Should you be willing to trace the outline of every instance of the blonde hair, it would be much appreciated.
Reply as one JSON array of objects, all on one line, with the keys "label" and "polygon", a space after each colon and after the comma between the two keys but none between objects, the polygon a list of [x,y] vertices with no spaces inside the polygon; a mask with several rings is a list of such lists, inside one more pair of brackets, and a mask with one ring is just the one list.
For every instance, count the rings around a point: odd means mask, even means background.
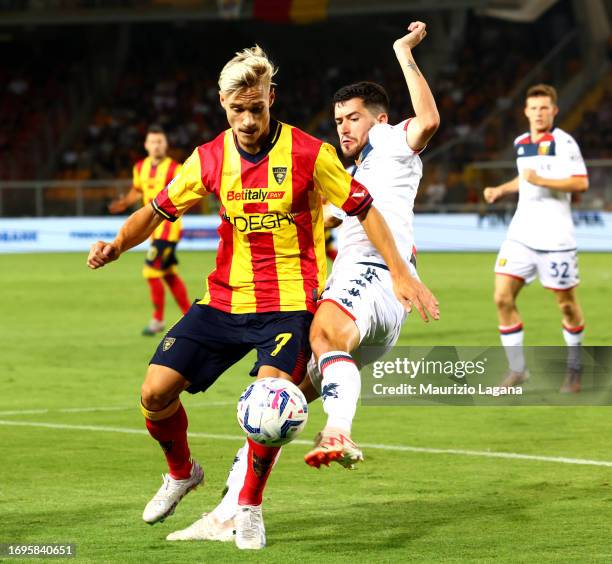
[{"label": "blonde hair", "polygon": [[272,78],[278,71],[261,47],[255,45],[254,47],[245,49],[238,53],[225,65],[220,74],[218,83],[220,91],[225,94],[232,93],[239,90],[256,86],[260,84],[268,88],[273,85]]},{"label": "blonde hair", "polygon": [[535,97],[546,96],[550,97],[552,104],[555,105],[557,104],[557,91],[553,86],[546,84],[541,83],[530,87],[527,91],[526,96],[526,100],[531,97]]}]

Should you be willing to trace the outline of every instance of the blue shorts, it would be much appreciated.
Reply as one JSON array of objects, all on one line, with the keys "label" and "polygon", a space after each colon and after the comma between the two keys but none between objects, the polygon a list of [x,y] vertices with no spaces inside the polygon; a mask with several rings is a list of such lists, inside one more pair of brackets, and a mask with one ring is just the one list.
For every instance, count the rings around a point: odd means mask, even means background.
[{"label": "blue shorts", "polygon": [[206,305],[194,303],[182,319],[170,329],[160,343],[150,363],[169,367],[175,370],[192,384],[187,390],[192,393],[204,391],[212,385],[222,373],[241,359],[254,348],[257,352],[257,362],[249,374],[255,377],[261,365],[270,365],[291,375],[294,383],[299,384],[303,378],[310,355],[309,332],[313,314],[308,311],[231,314]]}]

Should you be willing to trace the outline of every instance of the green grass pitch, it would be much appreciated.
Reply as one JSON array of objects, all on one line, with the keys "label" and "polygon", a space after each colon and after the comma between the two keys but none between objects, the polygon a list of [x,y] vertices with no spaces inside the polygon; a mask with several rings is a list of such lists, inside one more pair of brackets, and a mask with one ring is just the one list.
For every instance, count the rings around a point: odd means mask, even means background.
[{"label": "green grass pitch", "polygon": [[[610,485],[611,467],[534,460],[373,448],[380,444],[439,449],[462,449],[610,461],[610,410],[604,407],[561,408],[359,407],[354,429],[355,440],[374,446],[365,449],[366,462],[353,473],[338,467],[313,470],[301,461],[308,446],[294,443],[285,449],[269,481],[264,503],[269,547],[259,553],[240,553],[232,543],[167,543],[165,534],[186,526],[216,504],[241,433],[235,418],[235,400],[248,382],[249,358],[234,367],[206,394],[183,399],[190,418],[192,452],[206,469],[207,485],[186,497],[168,521],[151,527],[141,521],[142,508],[159,486],[164,465],[160,449],[146,434],[138,407],[139,387],[157,339],[139,336],[150,314],[146,286],[140,275],[141,254],[135,252],[97,273],[85,268],[85,254],[0,255],[0,300],[0,543],[75,542],[78,562],[440,562],[529,562],[612,561],[612,495]],[[419,272],[441,301],[442,320],[425,326],[414,316],[404,325],[402,344],[497,345],[495,313],[491,299],[493,254],[421,254]],[[582,282],[579,292],[587,323],[586,345],[612,345],[609,290],[612,273],[608,255],[582,254],[580,259]],[[528,345],[562,344],[559,315],[552,295],[535,284],[520,297]],[[203,275],[213,266],[211,253],[181,253],[181,268],[192,296],[201,295]],[[302,439],[310,439],[323,423],[322,407],[316,402]],[[168,320],[177,319],[178,311],[170,299]]]}]

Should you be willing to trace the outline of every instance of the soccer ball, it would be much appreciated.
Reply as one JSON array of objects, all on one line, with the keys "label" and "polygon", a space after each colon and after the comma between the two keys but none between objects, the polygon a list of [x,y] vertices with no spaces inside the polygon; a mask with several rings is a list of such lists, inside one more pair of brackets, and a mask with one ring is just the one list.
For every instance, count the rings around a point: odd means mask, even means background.
[{"label": "soccer ball", "polygon": [[281,446],[293,440],[303,429],[306,423],[308,415],[308,409],[306,400],[299,388],[289,381],[284,379],[270,377],[257,380],[246,388],[239,400],[237,408],[237,416],[240,426],[252,440],[267,446]]}]

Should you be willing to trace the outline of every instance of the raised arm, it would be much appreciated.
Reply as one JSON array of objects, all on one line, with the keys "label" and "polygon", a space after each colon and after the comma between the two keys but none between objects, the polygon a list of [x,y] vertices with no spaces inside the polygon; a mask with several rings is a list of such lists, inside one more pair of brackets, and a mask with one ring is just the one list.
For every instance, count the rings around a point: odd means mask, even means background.
[{"label": "raised arm", "polygon": [[117,236],[112,242],[108,243],[100,241],[92,245],[87,262],[88,267],[92,269],[102,268],[106,264],[118,259],[122,253],[136,246],[146,240],[161,223],[163,219],[159,214],[155,212],[152,206],[148,205],[133,213],[125,222],[121,228]]},{"label": "raised arm", "polygon": [[491,204],[493,203],[505,195],[518,192],[519,188],[519,178],[518,176],[513,179],[505,183],[495,187],[486,187],[484,190],[484,198],[486,202]]},{"label": "raised arm", "polygon": [[434,98],[426,80],[416,64],[412,51],[426,36],[426,26],[423,22],[417,21],[410,24],[407,29],[409,33],[394,42],[393,47],[405,78],[413,108],[415,112],[415,117],[411,119],[406,131],[408,146],[415,151],[420,151],[425,147],[436,131],[440,123],[440,119]]}]

